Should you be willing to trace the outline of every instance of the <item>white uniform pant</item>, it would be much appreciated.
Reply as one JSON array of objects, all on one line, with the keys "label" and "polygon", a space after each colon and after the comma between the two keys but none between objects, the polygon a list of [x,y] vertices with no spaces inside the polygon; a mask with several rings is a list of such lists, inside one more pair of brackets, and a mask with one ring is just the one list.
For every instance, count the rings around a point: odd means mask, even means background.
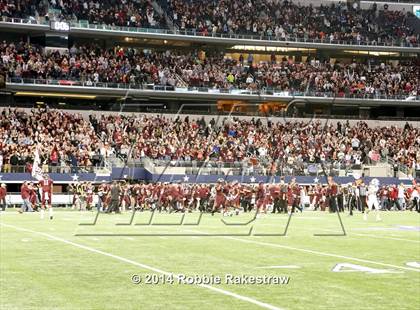
[{"label": "white uniform pant", "polygon": [[375,196],[377,195],[370,195],[369,194],[367,203],[368,207],[369,210],[373,210],[373,206],[378,212],[379,208],[379,202],[377,197]]}]

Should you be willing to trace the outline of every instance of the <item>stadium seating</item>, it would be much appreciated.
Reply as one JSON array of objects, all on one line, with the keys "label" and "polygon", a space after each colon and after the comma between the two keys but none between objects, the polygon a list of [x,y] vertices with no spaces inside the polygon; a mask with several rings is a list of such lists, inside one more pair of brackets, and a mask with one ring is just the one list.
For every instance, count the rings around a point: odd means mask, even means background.
[{"label": "stadium seating", "polygon": [[0,8],[1,16],[24,18],[36,18],[45,17],[49,19],[86,21],[91,24],[101,24],[118,26],[145,27],[161,28],[165,27],[165,21],[159,15],[155,13],[150,0],[130,0],[126,1],[108,0],[95,1],[67,0],[51,0],[47,1],[35,0],[8,0],[6,1],[0,1]]},{"label": "stadium seating", "polygon": [[237,59],[220,54],[201,56],[194,50],[188,53],[177,51],[156,52],[145,53],[142,49],[124,48],[101,49],[97,46],[74,46],[69,49],[69,53],[52,52],[47,54],[39,47],[25,42],[11,43],[3,42],[0,46],[0,66],[6,69],[10,78],[15,82],[25,79],[55,80],[58,85],[68,85],[79,80],[93,86],[100,83],[121,83],[140,86],[147,84],[228,89],[232,88],[253,90],[268,89],[279,92],[288,91],[317,96],[332,95],[342,97],[348,96],[353,97],[371,98],[384,96],[404,98],[419,94],[419,66],[413,61],[402,62],[397,65],[387,64],[383,62],[353,62],[343,63],[326,61],[322,62],[315,59],[308,58],[306,62],[296,62],[291,58],[274,59],[264,62],[256,62],[244,60],[243,54]]},{"label": "stadium seating", "polygon": [[108,155],[107,146],[100,141],[89,122],[79,115],[74,113],[66,113],[59,111],[41,111],[33,110],[29,113],[24,111],[3,109],[0,118],[1,125],[0,129],[1,145],[0,150],[1,156],[2,172],[31,172],[36,147],[39,151],[42,168],[45,172],[71,173],[92,171],[92,167],[103,165],[103,158]]},{"label": "stadium seating", "polygon": [[0,2],[0,12],[3,17],[33,18],[48,17],[46,18],[117,26],[151,28],[167,28],[166,15],[173,21],[181,31],[197,33],[204,36],[219,34],[242,34],[269,39],[284,40],[311,40],[319,42],[332,43],[412,46],[418,44],[419,38],[415,30],[414,15],[409,12],[379,8],[375,3],[368,9],[353,8],[352,4],[328,2],[318,7],[299,4],[298,2],[274,0],[233,1],[193,0],[188,1],[178,0],[160,0],[159,3],[164,13],[158,14],[149,0],[127,0],[123,2],[114,0],[96,1],[65,0],[59,1],[9,0]]},{"label": "stadium seating", "polygon": [[414,128],[407,124],[404,128],[390,127],[369,127],[367,123],[360,122],[355,125],[338,123],[325,129],[319,121],[307,126],[298,122],[264,124],[258,119],[236,119],[219,124],[206,121],[202,118],[193,119],[188,117],[175,119],[149,115],[125,116],[101,115],[90,115],[88,119],[79,114],[55,110],[44,111],[40,110],[27,111],[4,109],[1,114],[1,125],[0,130],[3,171],[10,172],[19,172],[20,166],[25,166],[29,171],[36,145],[40,151],[42,162],[45,166],[53,166],[54,172],[69,172],[78,167],[89,167],[102,165],[103,160],[111,156],[129,157],[135,160],[147,158],[161,162],[161,165],[171,161],[182,166],[196,167],[205,161],[209,174],[215,174],[222,165],[233,168],[246,164],[254,170],[261,169],[260,174],[275,174],[280,171],[306,171],[314,176],[317,172],[309,165],[323,162],[335,166],[351,166],[355,164],[379,162],[390,158],[399,163],[415,168],[420,158],[420,134],[418,128]]}]

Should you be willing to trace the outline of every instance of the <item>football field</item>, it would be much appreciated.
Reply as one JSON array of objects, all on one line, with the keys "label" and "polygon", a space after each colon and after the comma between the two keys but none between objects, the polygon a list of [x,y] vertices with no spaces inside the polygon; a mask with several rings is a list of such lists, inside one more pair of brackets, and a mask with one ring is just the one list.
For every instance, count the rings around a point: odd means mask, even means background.
[{"label": "football field", "polygon": [[95,221],[96,212],[56,211],[53,220],[39,218],[39,213],[18,214],[14,209],[0,214],[0,309],[266,309],[420,309],[420,214],[413,212],[381,212],[382,221],[376,222],[373,213],[366,222],[358,212],[352,217],[341,214],[345,236],[337,214],[309,211],[291,216],[274,214],[253,220],[252,214],[229,217],[206,214],[154,214],[153,219],[150,212],[110,215],[100,214]]}]

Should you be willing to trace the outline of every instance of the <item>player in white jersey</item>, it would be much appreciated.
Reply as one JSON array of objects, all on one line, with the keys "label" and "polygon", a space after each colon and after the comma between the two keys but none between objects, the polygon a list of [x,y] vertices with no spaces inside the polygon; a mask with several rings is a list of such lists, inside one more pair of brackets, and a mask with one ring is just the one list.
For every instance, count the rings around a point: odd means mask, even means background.
[{"label": "player in white jersey", "polygon": [[376,221],[380,221],[381,219],[379,213],[379,203],[378,199],[377,194],[379,190],[379,182],[377,179],[373,179],[370,183],[368,187],[367,198],[367,203],[368,209],[364,214],[364,220],[367,220],[367,214],[375,208],[376,216]]}]

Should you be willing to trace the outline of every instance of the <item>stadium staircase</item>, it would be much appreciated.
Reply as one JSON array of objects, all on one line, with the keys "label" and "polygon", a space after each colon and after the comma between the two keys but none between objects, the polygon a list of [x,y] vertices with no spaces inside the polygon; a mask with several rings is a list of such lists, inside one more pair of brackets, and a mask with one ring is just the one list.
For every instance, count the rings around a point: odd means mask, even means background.
[{"label": "stadium staircase", "polygon": [[174,77],[175,77],[177,84],[176,82],[177,87],[186,88],[188,87],[188,85],[181,77],[181,76],[176,73],[174,73]]},{"label": "stadium staircase", "polygon": [[178,30],[178,26],[173,22],[172,18],[169,17],[165,10],[161,7],[159,3],[155,1],[152,1],[152,5],[154,10],[161,16],[164,16],[166,23],[169,28],[173,30]]}]

